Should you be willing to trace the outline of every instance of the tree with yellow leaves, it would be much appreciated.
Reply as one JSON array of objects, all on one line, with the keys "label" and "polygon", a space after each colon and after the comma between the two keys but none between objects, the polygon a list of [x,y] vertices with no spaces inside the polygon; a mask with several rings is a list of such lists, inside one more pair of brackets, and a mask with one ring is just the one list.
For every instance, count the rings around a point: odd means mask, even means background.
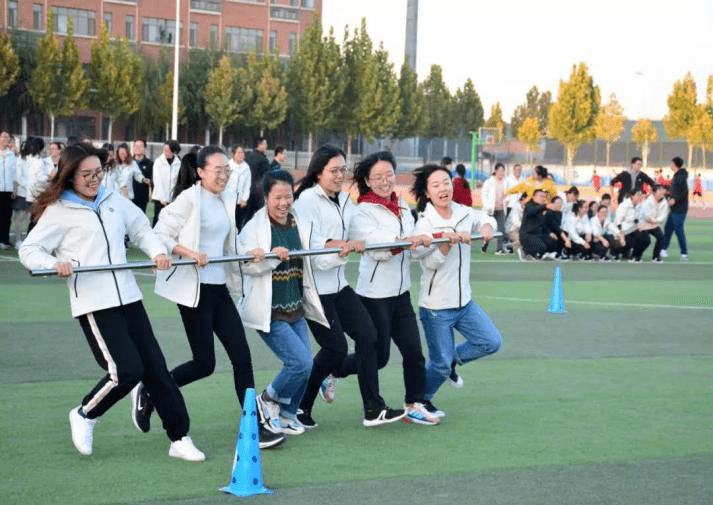
[{"label": "tree with yellow leaves", "polygon": [[705,105],[700,105],[698,116],[694,122],[688,132],[687,138],[690,146],[694,147],[700,147],[702,156],[702,165],[704,170],[706,167],[706,150],[713,150],[713,118]]},{"label": "tree with yellow leaves", "polygon": [[697,97],[696,84],[690,72],[688,72],[681,81],[674,82],[673,90],[667,101],[669,109],[668,114],[663,118],[664,126],[668,135],[673,138],[686,139],[688,143],[689,150],[688,155],[688,167],[690,167],[692,159],[693,145],[688,137],[689,131],[698,117],[699,113],[699,109],[697,105]]},{"label": "tree with yellow leaves", "polygon": [[658,135],[657,131],[648,119],[640,119],[632,128],[632,138],[637,144],[641,150],[642,154],[643,169],[647,167],[647,163],[649,147],[650,144],[656,142]]},{"label": "tree with yellow leaves", "polygon": [[526,117],[517,132],[517,139],[525,144],[530,164],[532,164],[532,152],[537,149],[541,140],[542,136],[539,119],[536,117]]},{"label": "tree with yellow leaves", "polygon": [[609,167],[610,163],[610,149],[611,143],[619,141],[627,118],[623,114],[623,108],[616,98],[615,94],[611,93],[608,104],[603,105],[596,120],[595,129],[596,137],[604,141],[606,145],[606,166]]}]

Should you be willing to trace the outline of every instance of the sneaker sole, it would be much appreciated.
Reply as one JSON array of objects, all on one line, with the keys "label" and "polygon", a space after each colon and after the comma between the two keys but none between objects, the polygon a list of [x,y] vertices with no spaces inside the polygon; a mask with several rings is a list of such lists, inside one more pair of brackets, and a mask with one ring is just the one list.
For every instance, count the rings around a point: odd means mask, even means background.
[{"label": "sneaker sole", "polygon": [[262,450],[267,450],[275,448],[279,446],[285,442],[287,438],[287,437],[283,436],[282,437],[272,440],[268,442],[259,442],[259,448]]},{"label": "sneaker sole", "polygon": [[197,463],[205,461],[205,455],[203,458],[197,459],[191,459],[182,455],[179,453],[170,449],[168,454],[169,456],[174,458],[179,459],[190,462]]},{"label": "sneaker sole", "polygon": [[[77,443],[74,438],[73,422],[82,422],[81,417],[78,413],[78,408],[75,408],[70,411],[69,416],[70,428],[71,436],[73,444],[79,453],[85,456],[91,455],[93,451],[93,448],[91,448],[87,451],[80,448],[80,447]],[[76,418],[81,418],[79,419],[75,421]]]},{"label": "sneaker sole", "polygon": [[436,417],[433,421],[412,417],[407,415],[401,420],[407,424],[414,424],[434,426],[440,424],[440,420]]},{"label": "sneaker sole", "polygon": [[366,427],[372,427],[392,423],[398,421],[402,419],[407,415],[404,413],[397,417],[389,419],[378,419],[370,420],[364,419],[362,424]]}]

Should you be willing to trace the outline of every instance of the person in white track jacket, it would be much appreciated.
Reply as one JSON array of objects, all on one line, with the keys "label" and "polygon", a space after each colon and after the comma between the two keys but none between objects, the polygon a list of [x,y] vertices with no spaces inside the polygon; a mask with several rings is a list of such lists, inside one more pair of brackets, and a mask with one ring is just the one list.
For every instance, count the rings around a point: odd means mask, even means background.
[{"label": "person in white track jacket", "polygon": [[[496,220],[482,212],[452,202],[452,185],[449,173],[434,165],[428,165],[416,170],[412,193],[416,196],[419,215],[415,232],[431,235],[435,238],[449,238],[449,243],[434,245],[414,253],[420,259],[422,270],[419,295],[419,312],[429,350],[429,361],[426,367],[426,407],[434,413],[445,415],[431,401],[442,384],[450,375],[455,364],[461,365],[494,353],[501,347],[502,337],[488,315],[472,299],[470,271],[471,263],[471,234],[478,231],[485,240],[491,238],[496,225]],[[454,328],[465,337],[465,341],[456,346],[454,340]]]},{"label": "person in white track jacket", "polygon": [[101,187],[102,163],[106,153],[87,144],[76,144],[66,148],[60,157],[57,174],[46,190],[37,196],[35,209],[36,225],[24,241],[19,253],[23,265],[30,269],[51,268],[67,280],[73,317],[77,318],[97,362],[107,373],[84,398],[79,406],[71,410],[69,416],[73,444],[82,455],[90,455],[93,450],[93,429],[99,417],[134,388],[142,380],[155,404],[171,443],[168,456],[201,462],[206,456],[194,446],[188,434],[189,418],[182,395],[171,377],[141,301],[142,295],[131,272],[127,270],[74,273],[74,267],[126,263],[125,234],[152,258],[159,269],[168,269],[171,263],[165,247],[152,231],[148,220],[138,207],[123,197]]},{"label": "person in white track jacket", "polygon": [[162,154],[153,162],[153,185],[152,200],[154,204],[154,215],[153,224],[155,225],[162,208],[173,200],[173,192],[176,185],[181,164],[181,161],[178,155],[180,151],[180,145],[175,139],[164,142]]},{"label": "person in white track jacket", "polygon": [[636,189],[629,196],[625,195],[616,212],[614,223],[617,228],[624,236],[626,243],[626,251],[631,253],[631,262],[641,262],[641,256],[650,243],[650,238],[648,233],[641,232],[638,228],[637,208],[643,200],[643,193],[641,189]]},{"label": "person in white track jacket", "polygon": [[[410,422],[427,425],[439,424],[440,419],[425,408],[425,360],[422,352],[418,327],[409,292],[411,285],[410,270],[411,250],[431,243],[431,237],[414,233],[414,218],[409,207],[403,199],[397,197],[394,191],[396,162],[391,152],[383,151],[368,156],[356,165],[354,176],[359,192],[357,211],[351,221],[349,235],[351,239],[364,241],[366,245],[406,240],[412,245],[407,249],[368,251],[361,257],[356,291],[369,313],[377,331],[378,367],[383,368],[388,362],[392,339],[402,354],[405,391],[405,419]],[[369,427],[373,420],[367,414],[363,423]]]},{"label": "person in white track jacket", "polygon": [[661,185],[656,185],[651,195],[647,197],[642,206],[641,214],[642,218],[639,223],[639,230],[653,236],[656,240],[653,250],[652,258],[652,262],[657,263],[662,263],[661,253],[664,235],[661,227],[665,224],[669,214],[669,206],[665,196],[667,188]]},{"label": "person in white track jacket", "polygon": [[[349,194],[342,189],[346,174],[345,154],[342,150],[333,146],[325,145],[316,150],[311,160],[305,177],[300,183],[294,208],[301,225],[309,229],[310,249],[329,248],[341,248],[340,254],[318,255],[309,258],[314,274],[318,293],[328,319],[330,328],[308,321],[312,333],[320,346],[320,350],[314,357],[311,376],[300,406],[302,413],[297,416],[304,426],[310,428],[317,425],[312,416],[314,401],[318,393],[329,403],[334,399],[335,377],[341,378],[353,374],[357,374],[366,419],[372,419],[387,422],[391,415],[385,402],[379,393],[378,370],[378,358],[376,349],[377,333],[370,316],[360,299],[349,285],[344,273],[349,252],[364,252],[364,242],[350,239],[348,234],[352,218],[356,210]],[[345,334],[355,341],[355,353],[348,355],[348,346]],[[386,409],[384,416],[378,415]]]},{"label": "person in white track jacket", "polygon": [[232,157],[229,162],[230,170],[230,176],[225,190],[234,192],[237,196],[236,218],[236,225],[239,232],[242,229],[248,218],[248,214],[247,207],[250,195],[251,181],[251,176],[250,167],[245,160],[245,153],[244,148],[240,145],[235,145],[232,150]]}]

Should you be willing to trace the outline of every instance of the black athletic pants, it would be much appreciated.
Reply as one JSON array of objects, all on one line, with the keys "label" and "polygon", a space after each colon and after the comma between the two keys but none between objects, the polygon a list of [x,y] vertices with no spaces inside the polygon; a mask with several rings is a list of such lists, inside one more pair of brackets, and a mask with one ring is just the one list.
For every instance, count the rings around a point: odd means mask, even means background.
[{"label": "black athletic pants", "polygon": [[162,205],[160,201],[156,200],[152,200],[154,207],[154,213],[153,217],[152,226],[155,226],[158,221],[158,218],[160,213],[164,206],[165,205]]},{"label": "black athletic pants", "polygon": [[211,375],[214,371],[216,362],[214,344],[214,333],[222,343],[232,364],[236,394],[241,405],[247,388],[254,388],[254,382],[251,356],[242,322],[226,285],[200,284],[200,296],[198,306],[194,308],[178,305],[191,350],[193,359],[174,368],[171,374],[179,387]]},{"label": "black athletic pants", "polygon": [[388,364],[392,339],[402,355],[403,361],[403,372],[405,388],[405,403],[423,402],[425,393],[425,359],[423,355],[417,321],[412,305],[409,290],[400,295],[386,298],[370,298],[359,296],[370,315],[377,332],[377,341],[376,346],[378,358],[378,369],[382,368]]},{"label": "black athletic pants", "polygon": [[637,230],[625,236],[627,251],[632,249],[632,257],[635,259],[640,259],[646,249],[650,244],[650,238],[648,233]]},{"label": "black athletic pants", "polygon": [[525,253],[537,258],[548,252],[554,252],[561,253],[562,247],[562,241],[560,240],[554,239],[548,235],[525,234],[521,236],[521,244]]},{"label": "black athletic pants", "polygon": [[[378,358],[376,346],[377,332],[368,312],[351,287],[348,286],[337,293],[319,296],[331,329],[312,321],[308,321],[310,329],[321,349],[315,356],[309,381],[300,406],[306,412],[310,413],[322,382],[330,373],[337,377],[345,377],[353,373],[357,373],[360,390],[365,411],[383,408],[386,404],[379,394],[378,368]],[[348,345],[345,337],[345,333],[355,341],[355,354],[348,355]]]},{"label": "black athletic pants", "polygon": [[118,401],[129,393],[139,381],[142,381],[154,404],[169,438],[173,441],[179,440],[189,432],[189,419],[185,403],[180,391],[168,371],[164,357],[154,335],[147,315],[141,302],[135,302],[130,304],[97,311],[80,316],[78,319],[97,362],[107,373],[82,401],[82,409],[88,419],[98,418]]},{"label": "black athletic pants", "polygon": [[660,227],[656,227],[656,228],[648,230],[647,231],[648,234],[653,236],[656,240],[654,246],[653,252],[652,259],[659,259],[662,248],[664,236],[663,232]]},{"label": "black athletic pants", "polygon": [[[13,209],[12,208],[12,193],[3,191],[4,192],[0,192],[0,243],[6,244],[10,245],[9,234]],[[16,237],[16,241],[20,239],[20,237]]]}]

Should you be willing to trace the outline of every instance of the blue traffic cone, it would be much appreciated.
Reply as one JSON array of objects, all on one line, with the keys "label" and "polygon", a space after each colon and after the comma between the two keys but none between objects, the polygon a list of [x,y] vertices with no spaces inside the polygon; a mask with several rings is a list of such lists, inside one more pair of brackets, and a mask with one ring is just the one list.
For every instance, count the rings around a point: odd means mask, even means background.
[{"label": "blue traffic cone", "polygon": [[236,446],[235,457],[230,483],[224,487],[220,488],[221,491],[242,497],[250,496],[258,494],[269,494],[273,492],[264,486],[260,451],[259,447],[258,424],[255,389],[250,387],[245,394],[238,438]]},{"label": "blue traffic cone", "polygon": [[548,312],[556,314],[562,314],[566,312],[565,309],[562,280],[561,268],[557,266],[554,273],[553,281],[551,290],[550,301]]}]

